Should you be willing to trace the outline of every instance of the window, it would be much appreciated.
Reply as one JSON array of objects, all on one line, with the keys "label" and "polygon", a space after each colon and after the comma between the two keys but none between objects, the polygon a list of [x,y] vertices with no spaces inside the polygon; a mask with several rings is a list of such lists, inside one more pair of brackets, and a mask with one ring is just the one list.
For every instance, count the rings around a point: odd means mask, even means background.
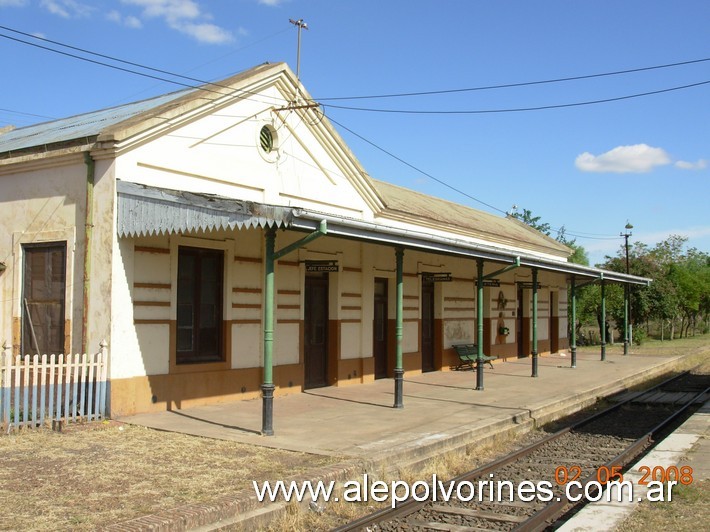
[{"label": "window", "polygon": [[271,128],[268,126],[263,126],[260,131],[260,145],[262,150],[266,153],[271,153],[274,148],[274,135]]},{"label": "window", "polygon": [[264,160],[270,163],[273,163],[277,161],[279,157],[279,139],[276,129],[270,124],[260,126],[257,131],[257,148],[260,155]]},{"label": "window", "polygon": [[223,326],[222,319],[223,297],[223,272],[224,256],[223,251],[219,250],[185,247],[179,247],[178,256],[177,320],[176,359],[177,364],[185,364],[223,361]]},{"label": "window", "polygon": [[23,255],[22,330],[22,354],[59,354],[65,352],[65,305],[66,283],[66,242],[22,245]]}]

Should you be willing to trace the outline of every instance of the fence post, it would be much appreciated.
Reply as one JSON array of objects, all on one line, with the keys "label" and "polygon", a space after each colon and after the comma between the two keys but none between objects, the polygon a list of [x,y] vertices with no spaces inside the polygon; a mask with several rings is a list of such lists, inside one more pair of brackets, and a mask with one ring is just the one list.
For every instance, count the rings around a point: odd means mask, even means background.
[{"label": "fence post", "polygon": [[98,394],[99,403],[99,407],[97,412],[101,419],[106,419],[106,414],[105,410],[107,390],[108,368],[108,343],[106,339],[102,339],[100,343],[100,367],[97,367],[97,373],[100,369],[100,372],[97,377],[97,383],[100,388],[100,394]]},{"label": "fence post", "polygon": [[7,361],[10,360],[11,355],[10,351],[11,347],[7,343],[7,339],[3,343],[0,359],[0,426],[4,426],[6,422],[9,429],[10,421],[10,391],[9,382],[10,376],[7,368],[8,364]]}]

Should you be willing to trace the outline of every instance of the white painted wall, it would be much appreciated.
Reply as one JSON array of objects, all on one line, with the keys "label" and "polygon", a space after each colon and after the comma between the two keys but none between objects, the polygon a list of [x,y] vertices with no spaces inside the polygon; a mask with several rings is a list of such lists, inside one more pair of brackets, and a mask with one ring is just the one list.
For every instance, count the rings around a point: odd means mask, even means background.
[{"label": "white painted wall", "polygon": [[[118,160],[116,177],[123,180],[168,188],[211,193],[270,204],[299,206],[320,211],[362,219],[372,219],[372,213],[365,202],[353,187],[344,167],[334,159],[334,152],[323,147],[309,123],[301,119],[297,113],[271,110],[271,105],[265,103],[284,96],[273,86],[248,99],[236,100],[232,104],[214,110],[212,114],[198,118],[120,156]],[[279,147],[275,157],[267,156],[260,147],[259,136],[261,128],[266,125],[272,126],[276,133]]]},{"label": "white painted wall", "polygon": [[5,341],[12,345],[12,318],[21,318],[22,292],[22,270],[23,266],[22,245],[43,242],[67,241],[67,267],[65,319],[72,320],[71,346],[72,352],[79,352],[81,345],[82,306],[85,206],[86,170],[81,153],[62,160],[58,166],[32,165],[0,166],[0,261],[6,264],[6,270],[0,274],[0,344]]}]

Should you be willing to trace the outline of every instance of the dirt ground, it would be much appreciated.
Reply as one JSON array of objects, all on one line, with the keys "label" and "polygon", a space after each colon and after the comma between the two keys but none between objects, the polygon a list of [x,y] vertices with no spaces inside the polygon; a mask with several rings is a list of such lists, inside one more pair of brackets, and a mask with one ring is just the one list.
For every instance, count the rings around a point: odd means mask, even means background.
[{"label": "dirt ground", "polygon": [[[59,434],[48,430],[24,430],[0,437],[0,507],[2,511],[0,530],[87,530],[191,503],[206,502],[232,495],[251,487],[251,481],[292,477],[305,471],[335,463],[336,459],[157,431],[110,422],[82,425]],[[705,337],[669,342],[652,342],[631,351],[649,356],[695,352],[686,365],[696,365],[704,359],[706,371],[710,372],[710,335]],[[699,497],[687,496],[691,504],[702,504],[707,511],[708,493],[703,488]],[[617,344],[607,350],[612,353],[623,348]]]},{"label": "dirt ground", "polygon": [[0,506],[3,512],[0,530],[86,530],[191,503],[205,502],[236,493],[250,485],[254,478],[285,478],[312,468],[332,463],[333,459],[158,431],[108,422],[59,434],[49,430],[25,431],[12,435],[0,437]]}]

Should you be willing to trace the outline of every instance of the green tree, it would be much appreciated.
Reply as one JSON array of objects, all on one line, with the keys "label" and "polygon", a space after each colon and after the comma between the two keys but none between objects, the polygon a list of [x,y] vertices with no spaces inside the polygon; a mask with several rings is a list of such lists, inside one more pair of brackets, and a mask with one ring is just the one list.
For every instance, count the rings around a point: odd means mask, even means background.
[{"label": "green tree", "polygon": [[541,222],[541,216],[533,216],[531,211],[527,209],[523,209],[522,213],[516,210],[509,215],[517,219],[535,229],[548,236],[550,236],[551,232],[551,228],[549,223],[545,223]]},{"label": "green tree", "polygon": [[[679,334],[687,336],[695,331],[696,327],[701,323],[704,330],[710,310],[710,255],[694,248],[684,251],[687,238],[677,235],[672,235],[652,248],[640,243],[634,243],[629,252],[630,273],[653,279],[649,287],[631,287],[632,323],[636,326],[656,321],[661,325],[662,336],[667,323],[670,330],[670,339],[674,338],[677,330]],[[615,271],[625,271],[625,250],[623,246],[615,257],[607,257],[603,267]]]}]

